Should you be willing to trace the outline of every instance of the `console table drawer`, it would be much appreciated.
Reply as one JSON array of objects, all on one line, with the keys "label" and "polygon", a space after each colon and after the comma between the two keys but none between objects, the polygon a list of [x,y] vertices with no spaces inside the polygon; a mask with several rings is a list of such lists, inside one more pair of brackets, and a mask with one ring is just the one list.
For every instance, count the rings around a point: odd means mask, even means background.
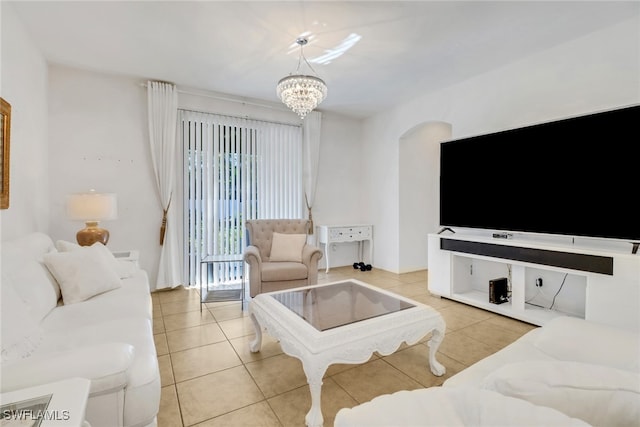
[{"label": "console table drawer", "polygon": [[367,226],[355,226],[353,227],[343,227],[329,228],[329,237],[330,241],[336,242],[343,241],[359,241],[363,239],[369,239],[371,236],[371,227]]}]

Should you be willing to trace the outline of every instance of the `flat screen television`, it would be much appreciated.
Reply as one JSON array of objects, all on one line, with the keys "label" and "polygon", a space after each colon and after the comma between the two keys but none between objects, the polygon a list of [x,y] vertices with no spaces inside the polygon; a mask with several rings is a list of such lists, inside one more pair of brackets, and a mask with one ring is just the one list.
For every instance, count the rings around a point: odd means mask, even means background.
[{"label": "flat screen television", "polygon": [[499,132],[443,142],[441,146],[440,169],[440,224],[444,227],[458,227],[505,231],[616,239],[634,242],[640,241],[640,158],[637,153],[640,146],[640,105],[637,105]]}]

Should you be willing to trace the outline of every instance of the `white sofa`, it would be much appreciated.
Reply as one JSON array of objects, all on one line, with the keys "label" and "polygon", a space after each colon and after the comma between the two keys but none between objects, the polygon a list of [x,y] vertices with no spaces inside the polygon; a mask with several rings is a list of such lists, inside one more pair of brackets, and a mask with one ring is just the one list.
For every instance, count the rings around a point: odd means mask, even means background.
[{"label": "white sofa", "polygon": [[451,377],[442,386],[412,391],[403,391],[379,397],[353,408],[339,410],[335,420],[335,427],[366,426],[507,425],[569,425],[640,426],[640,336],[638,332],[619,329],[570,317],[557,317],[540,328],[532,330],[508,346]]},{"label": "white sofa", "polygon": [[160,378],[152,326],[152,302],[146,273],[131,262],[119,261],[102,245],[83,248],[68,242],[55,242],[43,233],[33,233],[15,240],[2,242],[1,320],[2,334],[1,391],[5,392],[73,377],[83,377],[92,380],[86,416],[92,427],[141,426],[155,426],[160,397]]}]

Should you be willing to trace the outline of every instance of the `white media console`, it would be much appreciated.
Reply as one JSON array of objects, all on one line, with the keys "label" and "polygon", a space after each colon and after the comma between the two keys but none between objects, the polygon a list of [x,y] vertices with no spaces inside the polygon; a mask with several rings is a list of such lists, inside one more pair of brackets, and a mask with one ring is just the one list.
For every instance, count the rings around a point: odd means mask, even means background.
[{"label": "white media console", "polygon": [[[631,245],[626,252],[621,248],[538,240],[526,237],[505,239],[473,234],[447,233],[428,235],[428,286],[431,293],[534,324],[541,325],[557,315],[571,315],[600,323],[633,330],[640,330],[640,254],[631,254]],[[502,304],[489,303],[489,281],[501,277],[510,278],[511,294],[510,301]]]}]

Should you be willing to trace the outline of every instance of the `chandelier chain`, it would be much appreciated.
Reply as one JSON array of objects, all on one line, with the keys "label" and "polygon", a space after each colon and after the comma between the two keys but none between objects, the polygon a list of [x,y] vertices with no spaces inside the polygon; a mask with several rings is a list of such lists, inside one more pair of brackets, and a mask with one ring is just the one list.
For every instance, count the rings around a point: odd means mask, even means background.
[{"label": "chandelier chain", "polygon": [[298,64],[296,69],[296,73],[300,73],[300,67],[302,59],[314,74],[318,74],[315,70],[311,65],[304,54],[303,47],[304,44],[300,44],[300,55],[298,60]]}]

